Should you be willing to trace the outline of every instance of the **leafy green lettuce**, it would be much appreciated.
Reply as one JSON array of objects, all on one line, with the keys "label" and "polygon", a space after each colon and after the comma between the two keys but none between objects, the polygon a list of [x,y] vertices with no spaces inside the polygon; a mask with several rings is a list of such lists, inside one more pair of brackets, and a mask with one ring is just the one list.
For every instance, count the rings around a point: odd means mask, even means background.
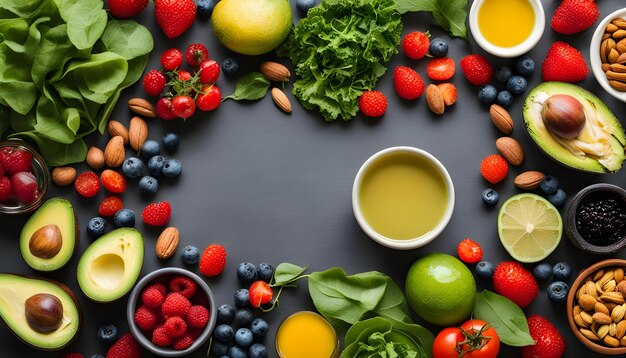
[{"label": "leafy green lettuce", "polygon": [[328,122],[338,119],[349,120],[356,115],[358,108],[357,100],[363,92],[374,87],[377,81],[386,71],[385,65],[397,51],[402,29],[402,21],[394,0],[323,0],[320,5],[309,10],[306,18],[301,19],[286,41],[277,51],[280,56],[287,56],[291,58],[298,78],[294,84],[293,93],[306,109],[311,110],[317,109]]},{"label": "leafy green lettuce", "polygon": [[468,0],[395,0],[397,3],[398,11],[403,14],[407,12],[419,12],[421,11],[430,12],[436,24],[448,32],[453,36],[467,39],[467,31],[465,23],[468,11]]},{"label": "leafy green lettuce", "polygon": [[135,83],[141,76],[153,47],[153,39],[147,29],[133,21],[108,20],[101,0],[0,0],[0,134],[13,138],[19,138],[35,142],[49,165],[56,166],[84,160],[87,149],[82,137],[97,130],[103,133],[108,119],[120,95],[121,90]]}]

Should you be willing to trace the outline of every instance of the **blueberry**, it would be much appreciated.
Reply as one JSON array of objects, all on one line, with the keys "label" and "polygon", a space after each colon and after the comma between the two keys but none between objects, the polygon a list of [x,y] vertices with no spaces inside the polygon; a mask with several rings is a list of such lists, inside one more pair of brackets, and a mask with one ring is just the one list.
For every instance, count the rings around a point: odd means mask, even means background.
[{"label": "blueberry", "polygon": [[274,271],[272,265],[268,263],[260,263],[257,268],[257,274],[259,279],[268,282],[270,281],[273,275]]},{"label": "blueberry", "polygon": [[153,140],[149,139],[151,140],[146,140],[142,147],[141,148],[140,152],[140,156],[145,159],[149,159],[159,154],[160,154],[160,143],[155,140]]},{"label": "blueberry", "polygon": [[184,247],[182,254],[182,259],[183,263],[189,265],[193,265],[197,263],[199,259],[200,253],[197,247],[196,247],[192,245],[188,245]]},{"label": "blueberry", "polygon": [[567,281],[571,275],[572,271],[571,266],[568,264],[564,262],[560,262],[553,266],[553,272],[552,272],[555,280]]},{"label": "blueberry", "polygon": [[537,264],[533,270],[533,274],[536,279],[540,281],[548,281],[552,275],[552,266],[549,264],[544,262],[544,263]]},{"label": "blueberry", "polygon": [[308,10],[316,5],[316,1],[314,0],[296,0],[296,5],[297,9],[303,12],[307,12]]},{"label": "blueberry", "polygon": [[479,89],[478,96],[479,100],[483,103],[488,104],[493,103],[496,99],[497,95],[498,95],[496,87],[488,84],[483,86]]},{"label": "blueberry", "polygon": [[551,203],[558,209],[562,208],[565,203],[567,196],[567,194],[561,189],[557,189],[557,191],[553,194],[549,195],[547,198],[550,203]]},{"label": "blueberry", "polygon": [[143,173],[144,169],[144,163],[139,159],[135,157],[129,157],[123,162],[122,169],[123,174],[129,178],[136,178],[140,177]]},{"label": "blueberry", "polygon": [[253,339],[253,335],[251,331],[249,329],[245,328],[240,328],[236,331],[235,336],[235,343],[241,347],[244,348],[249,347],[252,343]]},{"label": "blueberry", "polygon": [[479,277],[487,279],[492,277],[494,272],[494,266],[491,262],[487,261],[480,261],[476,266],[475,271],[476,269],[476,273]]},{"label": "blueberry", "polygon": [[226,76],[233,76],[238,72],[239,66],[238,62],[235,59],[231,58],[226,58],[223,62],[221,68],[222,66],[222,70]]},{"label": "blueberry", "polygon": [[559,183],[557,179],[552,176],[545,176],[543,180],[542,180],[540,184],[540,188],[544,193],[548,195],[556,193],[557,190],[559,186]]},{"label": "blueberry", "polygon": [[229,349],[228,345],[223,343],[216,340],[213,340],[211,344],[211,352],[214,356],[218,356],[227,355],[228,353],[228,349]]},{"label": "blueberry", "polygon": [[92,235],[93,237],[97,238],[101,236],[105,233],[106,228],[106,224],[105,220],[101,217],[93,217],[88,223],[87,230],[88,234]]},{"label": "blueberry", "polygon": [[233,321],[235,317],[235,310],[231,305],[227,304],[222,304],[224,305],[219,306],[217,310],[217,323],[220,324],[231,324]]},{"label": "blueberry", "polygon": [[234,297],[235,305],[239,308],[243,307],[247,307],[250,305],[249,298],[249,293],[248,289],[242,288],[243,289],[239,289],[235,292]]},{"label": "blueberry", "polygon": [[448,43],[442,38],[437,37],[439,38],[435,38],[430,41],[429,51],[431,56],[438,57],[444,57],[447,55],[448,51]]},{"label": "blueberry", "polygon": [[177,134],[169,132],[169,133],[164,134],[161,140],[162,145],[165,151],[171,154],[172,153],[176,152],[179,146],[180,142],[179,136]]},{"label": "blueberry", "polygon": [[486,204],[490,206],[496,205],[499,199],[499,194],[494,189],[488,188],[482,192],[482,201]]},{"label": "blueberry", "polygon": [[512,71],[510,67],[508,66],[504,65],[502,66],[497,68],[494,73],[494,76],[497,81],[504,83],[506,83],[512,75]]},{"label": "blueberry", "polygon": [[248,262],[243,262],[245,263],[240,263],[237,269],[237,277],[244,282],[251,282],[255,280],[256,278],[257,273],[256,268],[253,264]]},{"label": "blueberry", "polygon": [[135,223],[135,213],[130,209],[120,209],[114,216],[114,222],[115,226],[119,228],[124,227],[134,227]]},{"label": "blueberry", "polygon": [[149,173],[153,176],[157,176],[161,174],[165,161],[165,158],[159,155],[156,155],[149,159],[148,164],[147,163]]},{"label": "blueberry", "polygon": [[240,327],[249,327],[253,320],[254,319],[252,311],[248,308],[240,308],[235,311],[234,322],[234,324]]},{"label": "blueberry", "polygon": [[182,170],[182,165],[180,161],[176,159],[169,159],[165,161],[165,162],[162,169],[162,173],[165,177],[169,178],[173,178],[178,176],[181,174]]},{"label": "blueberry", "polygon": [[247,358],[247,351],[240,347],[235,345],[236,346],[232,346],[229,350],[229,357],[232,358]]},{"label": "blueberry", "polygon": [[513,97],[510,91],[504,90],[505,91],[500,91],[497,95],[496,99],[496,103],[501,106],[507,108],[511,106],[513,102]]},{"label": "blueberry", "polygon": [[264,319],[260,318],[255,318],[250,326],[250,330],[255,338],[259,339],[265,337],[268,331],[268,324]]},{"label": "blueberry", "polygon": [[516,94],[520,94],[524,92],[527,88],[528,83],[527,82],[527,81],[524,77],[520,76],[512,76],[507,82],[507,88],[511,93]]},{"label": "blueberry", "polygon": [[213,0],[197,0],[196,8],[197,12],[197,15],[200,17],[206,18],[210,17],[215,6],[215,4]]},{"label": "blueberry", "polygon": [[531,57],[524,57],[517,60],[515,66],[516,66],[516,70],[518,74],[526,77],[530,77],[534,74],[535,68],[535,64]]},{"label": "blueberry", "polygon": [[118,337],[118,330],[116,326],[112,324],[105,324],[107,325],[100,326],[97,333],[97,336],[99,340],[106,344],[110,344],[115,343]]},{"label": "blueberry", "polygon": [[556,302],[561,302],[566,300],[569,289],[569,286],[565,282],[559,281],[553,281],[547,288],[547,292],[549,299]]},{"label": "blueberry", "polygon": [[151,176],[144,176],[140,179],[139,184],[139,188],[141,193],[145,195],[154,195],[158,191],[158,187],[159,187],[157,179]]},{"label": "blueberry", "polygon": [[95,354],[90,357],[91,358],[105,358],[103,355],[99,354]]},{"label": "blueberry", "polygon": [[228,343],[233,342],[232,341],[234,337],[234,331],[232,327],[226,324],[221,324],[217,326],[216,326],[213,332],[213,335],[216,340],[220,342],[228,344]]},{"label": "blueberry", "polygon": [[251,358],[265,358],[269,357],[267,349],[265,345],[258,343],[254,343],[250,348],[248,352],[248,357]]}]

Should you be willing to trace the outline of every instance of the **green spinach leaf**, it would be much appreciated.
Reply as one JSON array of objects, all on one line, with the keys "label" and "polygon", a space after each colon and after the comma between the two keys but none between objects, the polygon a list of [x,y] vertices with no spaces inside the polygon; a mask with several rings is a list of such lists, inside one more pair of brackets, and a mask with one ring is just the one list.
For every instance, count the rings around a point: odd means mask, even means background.
[{"label": "green spinach leaf", "polygon": [[302,267],[289,263],[281,263],[275,268],[272,284],[271,286],[274,287],[284,286],[293,283],[302,277],[302,274],[306,271],[307,267]]},{"label": "green spinach leaf", "polygon": [[508,299],[502,296],[484,289],[481,293],[477,294],[474,309],[474,317],[485,321],[493,326],[502,342],[511,346],[521,346],[534,345],[535,343],[529,332],[527,321],[523,311],[514,303]]},{"label": "green spinach leaf", "polygon": [[464,0],[395,0],[397,4],[399,13],[426,11],[431,13],[437,25],[442,28],[453,36],[467,39],[467,30],[465,24],[468,12],[468,2]]},{"label": "green spinach leaf", "polygon": [[270,86],[270,81],[259,72],[251,72],[242,77],[237,81],[234,93],[224,98],[224,100],[231,99],[239,101],[242,100],[250,100],[248,101],[257,100],[263,98],[267,92]]}]

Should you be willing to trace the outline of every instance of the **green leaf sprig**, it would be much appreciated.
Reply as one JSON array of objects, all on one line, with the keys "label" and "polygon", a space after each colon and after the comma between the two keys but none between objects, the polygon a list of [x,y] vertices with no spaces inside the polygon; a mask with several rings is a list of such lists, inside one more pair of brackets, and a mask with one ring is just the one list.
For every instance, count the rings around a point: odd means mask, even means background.
[{"label": "green leaf sprig", "polygon": [[251,72],[242,77],[237,81],[234,93],[224,98],[223,100],[232,99],[237,101],[246,100],[250,101],[262,99],[266,94],[270,86],[270,82],[261,72]]},{"label": "green leaf sprig", "polygon": [[505,297],[484,289],[481,293],[477,294],[474,309],[474,317],[487,322],[493,326],[502,342],[511,346],[524,346],[533,345],[536,343],[530,335],[526,317],[520,307]]}]

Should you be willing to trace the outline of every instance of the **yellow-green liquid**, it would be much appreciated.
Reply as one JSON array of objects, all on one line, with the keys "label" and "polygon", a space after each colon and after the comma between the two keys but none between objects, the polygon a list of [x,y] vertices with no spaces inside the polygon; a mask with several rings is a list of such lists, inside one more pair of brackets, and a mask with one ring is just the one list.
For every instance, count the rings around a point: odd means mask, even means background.
[{"label": "yellow-green liquid", "polygon": [[390,239],[405,240],[418,238],[432,231],[439,223],[443,217],[447,208],[448,191],[443,177],[432,164],[420,157],[409,153],[393,153],[381,158],[364,173],[359,194],[361,210],[366,221],[376,232]]},{"label": "yellow-green liquid", "polygon": [[532,6],[528,0],[485,0],[480,8],[478,12],[478,24],[480,31],[487,41],[496,46],[503,47],[513,47],[522,43],[529,37],[533,29],[535,21],[535,14]]}]

